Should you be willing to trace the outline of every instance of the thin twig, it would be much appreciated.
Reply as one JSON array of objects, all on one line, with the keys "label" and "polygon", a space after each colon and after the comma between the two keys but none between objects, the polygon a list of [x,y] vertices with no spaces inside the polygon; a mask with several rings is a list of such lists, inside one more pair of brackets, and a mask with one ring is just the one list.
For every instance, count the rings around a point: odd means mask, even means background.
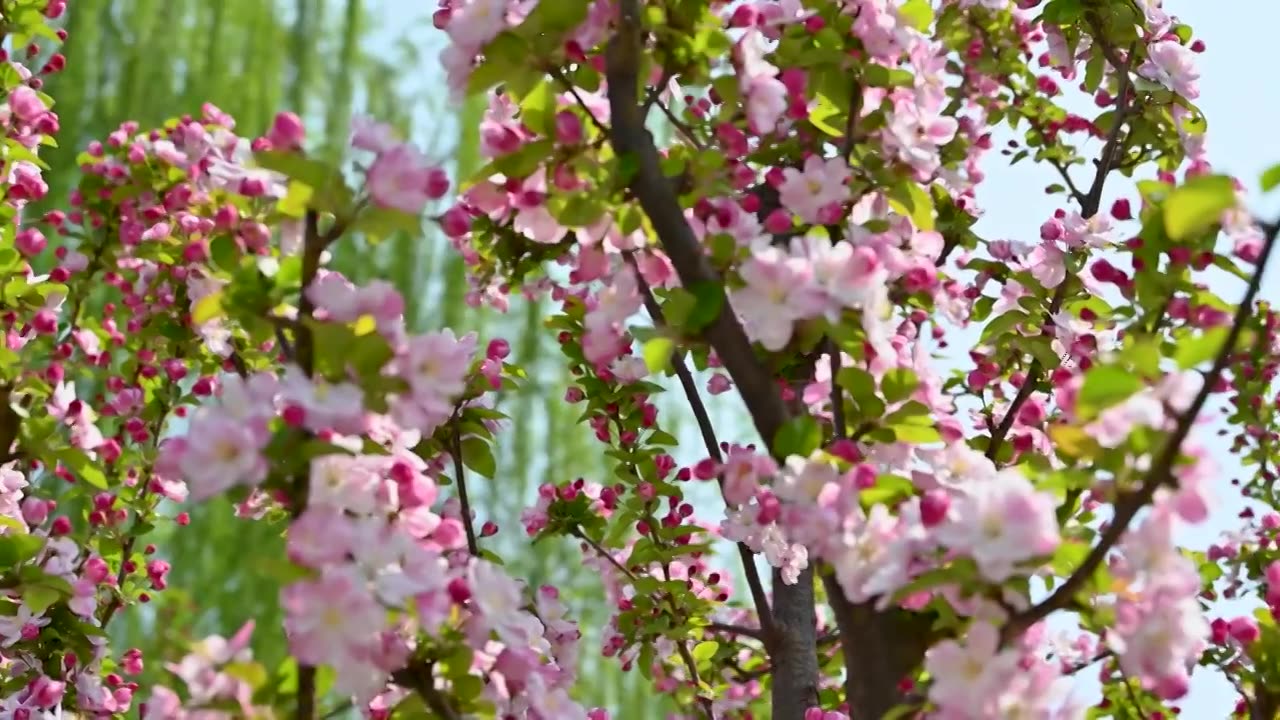
[{"label": "thin twig", "polygon": [[697,671],[696,662],[689,651],[684,642],[676,642],[678,652],[690,675],[690,678],[694,686],[698,689],[697,698],[700,706],[708,720],[715,720],[715,716],[712,701],[701,693],[701,681]]},{"label": "thin twig", "polygon": [[757,628],[753,628],[717,622],[712,622],[703,627],[706,630],[758,639],[762,639],[762,631]]},{"label": "thin twig", "polygon": [[[478,557],[480,553],[467,492],[465,477],[465,469],[462,458],[461,433],[455,426],[452,436],[452,447],[451,451],[456,479],[461,512],[467,543],[468,550],[471,556]],[[455,422],[458,414],[455,411]]]},{"label": "thin twig", "polygon": [[661,110],[664,115],[681,133],[691,144],[699,150],[705,150],[706,148],[703,142],[697,138],[692,129],[688,124],[678,118],[665,103],[659,101],[654,104]]},{"label": "thin twig", "polygon": [[596,553],[606,560],[616,569],[620,572],[633,584],[636,582],[637,578],[633,573],[619,562],[609,551],[587,536],[578,529],[574,528],[571,533],[592,548]]},{"label": "thin twig", "polygon": [[[691,408],[709,456],[720,465],[724,460],[710,417],[691,372],[682,358],[673,356],[670,361],[676,373]],[[773,632],[770,607],[755,560],[755,554],[745,543],[739,542],[737,546],[748,586],[762,630],[762,637],[767,645],[771,640]],[[666,326],[663,313],[632,254],[626,256],[644,298],[644,304],[654,323],[659,326]],[[717,479],[723,494],[724,478],[718,474]]]}]

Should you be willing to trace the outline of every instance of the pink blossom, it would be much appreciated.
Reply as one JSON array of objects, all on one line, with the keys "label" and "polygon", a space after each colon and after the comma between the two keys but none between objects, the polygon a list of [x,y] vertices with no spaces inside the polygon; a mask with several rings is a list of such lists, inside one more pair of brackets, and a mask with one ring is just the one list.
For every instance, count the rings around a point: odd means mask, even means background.
[{"label": "pink blossom", "polygon": [[351,550],[354,540],[354,528],[345,513],[335,507],[312,505],[289,527],[287,549],[291,561],[306,567],[318,568],[345,560]]},{"label": "pink blossom", "polygon": [[509,0],[464,0],[453,4],[453,11],[445,29],[451,40],[468,54],[473,55],[507,26],[507,16]]},{"label": "pink blossom", "polygon": [[8,104],[15,118],[25,123],[31,123],[36,121],[48,111],[46,106],[34,89],[20,83],[9,92]]},{"label": "pink blossom", "polygon": [[293,583],[282,590],[280,602],[286,613],[285,628],[291,650],[299,662],[318,665],[333,665],[341,675],[344,668],[358,663],[377,648],[378,635],[386,625],[386,611],[379,605],[357,577],[347,570],[327,567],[317,579]]},{"label": "pink blossom", "polygon": [[359,386],[347,382],[331,383],[321,378],[309,378],[294,364],[286,368],[281,390],[281,399],[287,406],[301,411],[303,425],[313,431],[329,430],[348,435],[359,435],[365,431],[367,424],[365,416],[363,392]]},{"label": "pink blossom", "polygon": [[267,470],[266,461],[261,455],[262,439],[250,428],[229,415],[205,407],[192,418],[187,444],[179,462],[181,470],[191,489],[191,496],[196,499],[206,499],[239,484],[255,485],[265,478]]},{"label": "pink blossom", "polygon": [[273,147],[278,150],[292,150],[301,149],[305,138],[305,129],[301,120],[294,112],[281,112],[276,115],[267,137]]},{"label": "pink blossom", "polygon": [[950,521],[937,529],[938,539],[954,550],[972,555],[983,575],[992,581],[1001,582],[1014,573],[1015,565],[1039,556],[1051,554],[1060,541],[1058,525],[1055,514],[1056,504],[1051,496],[1038,492],[1021,472],[1015,469],[1007,469],[999,472],[986,481],[966,484],[954,506],[955,511]]},{"label": "pink blossom", "polygon": [[940,164],[939,149],[955,137],[958,126],[956,119],[926,109],[913,99],[905,99],[896,103],[887,130],[886,140],[896,151],[898,158],[912,167],[919,173],[927,174],[933,172]]},{"label": "pink blossom", "polygon": [[846,183],[851,175],[845,161],[840,158],[823,159],[817,155],[810,155],[806,160],[802,170],[787,168],[783,170],[783,181],[778,187],[779,199],[783,207],[799,216],[805,223],[819,223],[823,221],[822,211],[831,205],[845,203],[851,195]]},{"label": "pink blossom", "polygon": [[381,153],[368,169],[367,185],[370,196],[378,205],[414,215],[420,214],[432,197],[431,186],[434,181],[434,168],[428,165],[427,161],[414,146],[406,144],[401,144]]},{"label": "pink blossom", "polygon": [[941,710],[962,713],[956,717],[995,717],[978,710],[999,697],[1001,688],[1018,674],[1018,651],[1000,649],[999,632],[993,624],[979,621],[971,625],[964,641],[946,640],[930,649],[925,656],[925,669],[933,679],[929,689],[929,699],[938,705]]},{"label": "pink blossom", "polygon": [[354,148],[381,154],[388,151],[397,146],[400,142],[395,130],[391,126],[363,116],[357,116],[351,120],[352,132],[351,143]]},{"label": "pink blossom", "polygon": [[769,350],[781,350],[790,340],[794,323],[798,320],[816,315],[824,310],[821,293],[812,286],[812,267],[803,260],[789,257],[778,248],[771,247],[754,254],[738,271],[747,287],[733,291],[731,297],[733,307],[742,316],[750,336]]},{"label": "pink blossom", "polygon": [[1157,41],[1147,47],[1148,59],[1139,67],[1138,72],[1145,77],[1160,83],[1169,89],[1190,100],[1196,99],[1199,94],[1198,85],[1199,73],[1195,66],[1195,57],[1193,52],[1175,39]]}]

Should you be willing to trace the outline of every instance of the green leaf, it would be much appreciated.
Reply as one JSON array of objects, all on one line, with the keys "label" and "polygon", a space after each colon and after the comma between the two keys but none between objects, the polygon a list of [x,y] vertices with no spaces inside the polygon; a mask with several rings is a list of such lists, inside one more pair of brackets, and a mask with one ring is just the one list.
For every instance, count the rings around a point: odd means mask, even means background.
[{"label": "green leaf", "polygon": [[286,177],[303,183],[314,189],[323,188],[338,172],[320,160],[310,158],[300,152],[284,151],[263,151],[255,154],[255,161],[259,167],[277,172]]},{"label": "green leaf", "polygon": [[1087,418],[1093,417],[1098,411],[1122,402],[1143,388],[1144,382],[1140,376],[1118,366],[1095,366],[1086,373],[1083,384],[1077,399],[1078,413]]},{"label": "green leaf", "polygon": [[1222,213],[1237,204],[1233,181],[1228,177],[1217,174],[1193,178],[1171,192],[1163,204],[1163,215],[1166,231],[1171,239],[1178,241],[1193,237],[1209,229],[1219,222]]},{"label": "green leaf", "polygon": [[605,212],[606,208],[600,198],[594,195],[579,193],[569,197],[559,196],[554,198],[548,204],[548,210],[561,225],[572,228],[579,228],[591,225],[600,219]]},{"label": "green leaf", "polygon": [[1216,358],[1226,340],[1229,331],[1228,327],[1215,327],[1204,331],[1199,336],[1182,340],[1178,343],[1174,358],[1180,369],[1186,370],[1212,359]]},{"label": "green leaf", "polygon": [[689,289],[696,301],[687,316],[683,325],[683,329],[691,333],[696,333],[708,326],[718,318],[725,301],[725,294],[723,288],[719,283],[712,281],[699,281],[690,285]]},{"label": "green leaf", "polygon": [[532,174],[554,152],[554,141],[548,139],[537,141],[523,145],[520,149],[510,154],[498,158],[493,161],[493,168],[505,175],[514,178],[524,178]]},{"label": "green leaf", "polygon": [[422,233],[422,221],[420,216],[392,208],[374,207],[363,211],[351,227],[349,231],[363,234],[368,241],[374,244],[398,232],[402,232],[417,239]]},{"label": "green leaf", "polygon": [[219,235],[210,242],[209,247],[211,259],[216,266],[227,271],[233,271],[238,267],[241,255],[234,239],[229,235]]},{"label": "green leaf", "polygon": [[642,354],[648,371],[652,374],[657,374],[665,371],[670,366],[670,360],[675,349],[675,342],[670,338],[660,336],[651,339],[644,343]]},{"label": "green leaf", "polygon": [[39,584],[23,585],[21,592],[23,604],[27,606],[35,613],[43,613],[63,597],[63,593],[56,588],[49,585]]},{"label": "green leaf", "polygon": [[899,17],[917,30],[926,31],[930,26],[934,19],[933,9],[929,0],[907,0],[898,9]]},{"label": "green leaf", "polygon": [[773,439],[772,448],[776,457],[785,458],[795,455],[803,457],[807,457],[821,446],[822,438],[821,429],[817,421],[808,415],[791,418],[780,428]]},{"label": "green leaf", "polygon": [[837,382],[860,406],[866,399],[876,397],[876,382],[873,376],[864,369],[853,367],[843,367],[837,374]]},{"label": "green leaf", "polygon": [[677,438],[667,432],[660,430],[656,430],[647,438],[647,443],[652,445],[671,446],[676,446],[679,444]]},{"label": "green leaf", "polygon": [[550,79],[543,79],[520,101],[521,119],[526,126],[538,133],[545,136],[554,136],[556,104],[556,94]]},{"label": "green leaf", "polygon": [[463,440],[461,444],[462,458],[463,463],[467,468],[488,478],[494,478],[496,474],[496,462],[489,443],[479,438],[471,437]]},{"label": "green leaf", "polygon": [[192,325],[198,326],[225,315],[225,310],[222,303],[223,293],[220,289],[203,297],[193,306],[191,321]]},{"label": "green leaf", "polygon": [[934,206],[931,195],[916,183],[908,181],[895,186],[889,190],[889,204],[896,211],[910,218],[920,231],[931,231],[935,229]]},{"label": "green leaf", "polygon": [[940,441],[942,437],[936,427],[911,424],[890,425],[897,441],[915,444],[925,444]]},{"label": "green leaf", "polygon": [[1262,175],[1260,184],[1262,192],[1268,192],[1280,185],[1280,164],[1276,164],[1267,169]]},{"label": "green leaf", "polygon": [[36,556],[44,546],[44,539],[38,536],[27,534],[9,534],[0,536],[0,572],[6,572],[18,566]]},{"label": "green leaf", "polygon": [[700,642],[692,649],[692,656],[695,662],[701,663],[710,661],[715,655],[719,648],[719,643],[715,641],[706,641]]},{"label": "green leaf", "polygon": [[1079,542],[1063,542],[1056,550],[1051,561],[1051,565],[1056,576],[1066,577],[1072,574],[1084,561],[1091,549],[1087,543]]},{"label": "green leaf", "polygon": [[918,377],[914,371],[904,368],[896,368],[887,372],[882,379],[881,386],[886,401],[893,403],[906,399],[915,391],[919,384]]},{"label": "green leaf", "polygon": [[266,670],[260,663],[246,662],[232,662],[222,667],[222,671],[233,677],[243,681],[248,684],[250,688],[255,689],[262,687],[269,679]]},{"label": "green leaf", "polygon": [[661,305],[662,314],[667,325],[676,328],[683,328],[697,305],[697,298],[686,289],[677,287],[670,290]]},{"label": "green leaf", "polygon": [[106,474],[98,464],[90,459],[87,454],[76,448],[64,448],[53,453],[55,458],[80,479],[98,489],[108,489],[108,484]]},{"label": "green leaf", "polygon": [[912,495],[915,491],[915,486],[909,479],[898,475],[886,474],[878,477],[876,484],[869,488],[860,491],[857,498],[865,509],[877,504],[891,505]]},{"label": "green leaf", "polygon": [[[819,94],[808,116],[809,122],[820,131],[832,137],[842,137],[844,133],[843,125],[845,113],[824,95]],[[830,122],[834,120],[838,122]]]},{"label": "green leaf", "polygon": [[283,214],[293,218],[303,218],[315,193],[313,187],[306,183],[294,180],[288,183],[286,195],[277,203],[277,209]]}]

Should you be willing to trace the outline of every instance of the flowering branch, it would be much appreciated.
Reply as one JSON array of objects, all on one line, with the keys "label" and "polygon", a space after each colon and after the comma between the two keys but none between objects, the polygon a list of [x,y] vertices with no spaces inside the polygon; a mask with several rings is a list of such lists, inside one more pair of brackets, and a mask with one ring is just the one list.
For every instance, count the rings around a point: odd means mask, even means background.
[{"label": "flowering branch", "polygon": [[[1105,42],[1102,28],[1095,22],[1093,26],[1096,40],[1103,49],[1104,55],[1119,75],[1117,106],[1112,125],[1096,164],[1096,171],[1088,193],[1082,195],[1067,175],[1065,168],[1059,168],[1081,208],[1080,213],[1084,219],[1092,218],[1099,210],[1106,180],[1113,169],[1120,147],[1121,134],[1130,114],[1132,81],[1130,65],[1134,47],[1123,60],[1117,56],[1114,49]],[[1022,407],[1036,389],[1047,369],[1038,359],[1034,359],[1015,397],[1006,410],[988,445],[986,456],[995,462],[1003,443],[1014,424]],[[1059,284],[1051,300],[1047,314],[1050,318],[1061,310],[1072,278],[1069,274]]]},{"label": "flowering branch", "polygon": [[1019,637],[1029,628],[1055,611],[1069,607],[1075,597],[1105,560],[1110,550],[1124,535],[1137,513],[1151,501],[1158,488],[1172,482],[1172,469],[1181,457],[1182,446],[1199,414],[1222,377],[1248,320],[1255,314],[1254,302],[1260,289],[1261,280],[1280,231],[1279,222],[1265,227],[1266,239],[1245,294],[1237,308],[1232,324],[1211,369],[1204,377],[1203,383],[1189,407],[1179,418],[1174,430],[1144,478],[1137,491],[1117,501],[1114,516],[1103,532],[1098,542],[1074,572],[1047,598],[1007,621],[1002,634],[1006,641]]}]

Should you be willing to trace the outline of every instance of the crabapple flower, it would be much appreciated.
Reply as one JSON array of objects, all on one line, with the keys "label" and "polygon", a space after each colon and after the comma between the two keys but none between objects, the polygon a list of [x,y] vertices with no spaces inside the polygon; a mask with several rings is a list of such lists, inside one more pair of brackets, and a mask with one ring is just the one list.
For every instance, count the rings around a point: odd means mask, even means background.
[{"label": "crabapple flower", "polygon": [[1138,71],[1142,76],[1158,82],[1173,91],[1190,100],[1196,99],[1199,94],[1198,85],[1199,73],[1195,66],[1195,57],[1193,51],[1175,39],[1158,41],[1148,46],[1148,60],[1139,67]]},{"label": "crabapple flower", "polygon": [[939,149],[953,140],[959,125],[955,118],[947,117],[925,108],[913,99],[905,99],[896,103],[886,134],[887,143],[894,148],[899,159],[909,165],[920,174],[932,173],[940,165]]},{"label": "crabapple flower", "polygon": [[802,221],[808,223],[823,223],[825,209],[845,203],[852,196],[846,183],[851,176],[846,161],[840,158],[824,159],[816,155],[811,155],[806,160],[801,170],[784,168],[782,183],[778,186],[779,200],[783,207],[799,216]]},{"label": "crabapple flower", "polygon": [[999,697],[1001,688],[1017,675],[1019,658],[1016,649],[1000,650],[999,630],[994,625],[979,621],[971,626],[963,642],[947,640],[931,648],[925,656],[925,669],[933,679],[929,689],[929,699],[938,705],[941,711],[956,713],[955,717],[995,717],[980,711],[984,706]]},{"label": "crabapple flower", "polygon": [[281,594],[281,604],[285,612],[285,628],[291,650],[299,662],[318,665],[331,665],[342,675],[354,665],[362,664],[364,658],[375,651],[379,643],[378,636],[387,624],[387,614],[355,574],[343,568],[330,566],[316,579],[297,582],[285,587]]},{"label": "crabapple flower", "polygon": [[789,341],[796,321],[819,314],[825,309],[821,293],[812,284],[812,269],[809,263],[801,259],[788,256],[781,249],[771,247],[754,254],[740,269],[739,274],[747,286],[732,292],[731,299],[732,305],[742,317],[749,335],[768,349],[774,351],[781,350]]},{"label": "crabapple flower", "polygon": [[445,191],[437,186],[440,181],[439,169],[430,165],[416,148],[408,144],[400,144],[380,154],[369,168],[367,178],[367,186],[370,196],[376,204],[413,215],[420,215],[429,200],[441,197]]},{"label": "crabapple flower", "polygon": [[453,43],[473,55],[508,26],[507,14],[511,0],[463,0],[452,4],[453,11],[445,29]]},{"label": "crabapple flower", "polygon": [[211,408],[201,408],[192,419],[186,442],[181,445],[184,450],[179,461],[179,467],[190,488],[192,497],[197,500],[212,497],[236,485],[256,485],[266,477],[267,464],[260,451],[266,445],[262,436],[233,417]]},{"label": "crabapple flower", "polygon": [[1053,553],[1060,541],[1055,502],[1050,495],[1036,491],[1028,479],[1018,469],[1004,469],[988,480],[969,483],[959,490],[960,495],[955,504],[956,511],[937,531],[938,539],[953,550],[972,555],[984,577],[994,582],[1001,582],[1014,574],[1015,565],[1033,558]]}]

